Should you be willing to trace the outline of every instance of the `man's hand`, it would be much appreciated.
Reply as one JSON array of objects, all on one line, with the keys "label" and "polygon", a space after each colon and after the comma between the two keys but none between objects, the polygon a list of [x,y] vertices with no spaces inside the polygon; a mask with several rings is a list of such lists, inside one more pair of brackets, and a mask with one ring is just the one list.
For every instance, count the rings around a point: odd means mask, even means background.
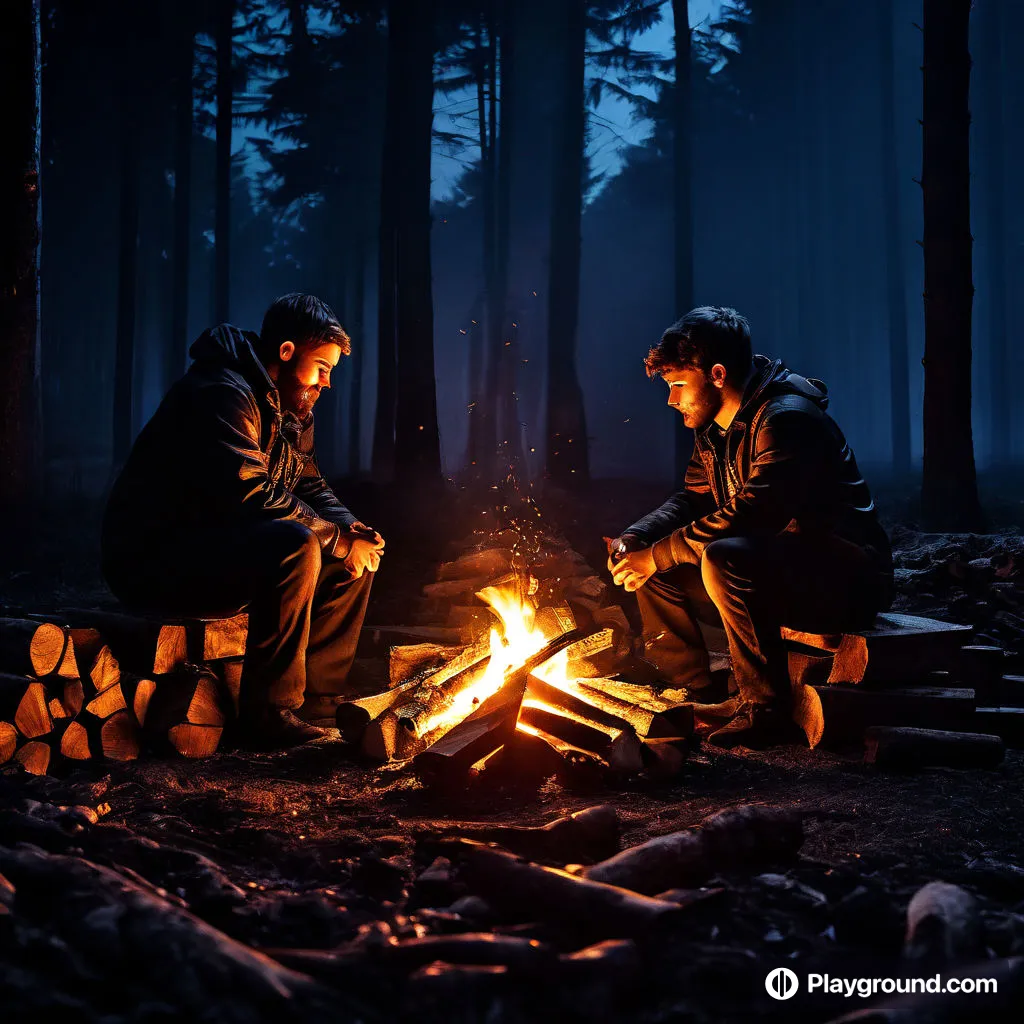
[{"label": "man's hand", "polygon": [[647,548],[637,550],[625,553],[611,566],[613,581],[618,585],[623,586],[627,592],[638,591],[657,570],[652,550]]},{"label": "man's hand", "polygon": [[343,561],[356,579],[360,578],[364,571],[376,572],[385,546],[384,540],[378,532],[360,522],[355,522],[350,528],[352,538],[349,553]]},{"label": "man's hand", "polygon": [[607,567],[610,573],[614,573],[615,567],[620,558],[627,552],[636,551],[642,547],[642,542],[635,534],[625,533],[617,538],[603,537],[608,553]]}]

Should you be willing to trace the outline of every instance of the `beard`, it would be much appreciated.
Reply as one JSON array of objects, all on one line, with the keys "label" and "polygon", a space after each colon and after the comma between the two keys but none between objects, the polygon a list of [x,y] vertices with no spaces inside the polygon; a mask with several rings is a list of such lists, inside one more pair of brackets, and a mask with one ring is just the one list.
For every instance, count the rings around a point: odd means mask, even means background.
[{"label": "beard", "polygon": [[291,413],[304,423],[312,416],[313,408],[320,395],[321,388],[315,385],[305,385],[296,381],[294,377],[282,375],[277,382],[281,400],[282,411]]},{"label": "beard", "polygon": [[710,424],[721,408],[723,403],[723,398],[720,390],[709,383],[701,390],[699,394],[692,397],[685,408],[679,407],[686,427],[698,432],[704,429]]}]

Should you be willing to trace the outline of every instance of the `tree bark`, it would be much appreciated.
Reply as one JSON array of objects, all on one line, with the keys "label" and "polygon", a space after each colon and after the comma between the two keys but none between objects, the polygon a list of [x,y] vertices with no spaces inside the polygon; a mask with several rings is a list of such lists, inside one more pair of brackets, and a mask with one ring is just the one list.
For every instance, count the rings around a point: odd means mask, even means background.
[{"label": "tree bark", "polygon": [[581,486],[589,480],[588,444],[584,404],[576,366],[579,302],[585,130],[584,83],[586,16],[584,0],[570,0],[562,9],[563,60],[557,85],[559,110],[554,123],[555,151],[552,199],[548,324],[547,438],[547,474],[552,481],[563,486]]},{"label": "tree bark", "polygon": [[924,448],[922,516],[928,530],[977,531],[983,527],[978,497],[971,420],[971,320],[973,297],[971,227],[970,223],[969,98],[970,61],[968,38],[971,0],[924,0],[923,128],[922,183],[924,210],[925,331]]},{"label": "tree bark", "polygon": [[3,507],[23,505],[39,485],[38,456],[40,450],[41,412],[39,378],[38,311],[40,50],[39,9],[35,0],[20,0],[10,6],[0,38],[0,77],[8,115],[4,144],[0,149],[0,390],[0,476],[3,480]]},{"label": "tree bark", "polygon": [[217,323],[228,321],[230,312],[230,279],[231,161],[233,90],[232,68],[234,0],[218,0],[216,35],[216,93],[217,103],[216,126],[215,219],[214,318]]},{"label": "tree bark", "polygon": [[395,468],[401,478],[419,484],[441,484],[441,465],[434,362],[432,274],[430,251],[431,212],[430,203],[433,106],[434,2],[425,0],[411,6],[395,0],[389,7],[390,60],[396,57],[400,88],[399,99],[403,151],[399,160],[403,180],[397,194],[395,234],[396,247],[395,272],[397,297],[396,326],[397,364],[395,426]]},{"label": "tree bark", "polygon": [[134,56],[138,35],[134,12],[125,5],[124,18],[132,21],[133,29],[129,33],[129,51],[120,68],[120,175],[118,307],[115,352],[113,420],[113,461],[115,469],[123,465],[133,442],[134,372],[136,337],[136,304],[138,280],[139,183],[140,163],[138,136],[140,127],[139,86],[134,72],[137,62]]},{"label": "tree bark", "polygon": [[990,311],[990,378],[992,391],[990,408],[991,460],[994,467],[1006,467],[1011,461],[1012,435],[1012,373],[1009,352],[1007,312],[1007,280],[1005,212],[1004,138],[1005,108],[1004,93],[1007,63],[1004,22],[999,3],[989,3],[979,15],[987,29],[985,33],[986,56],[991,65],[988,69],[989,81],[985,96],[985,117],[987,121],[987,158],[985,180],[985,224],[987,240]]},{"label": "tree bark", "polygon": [[176,89],[175,140],[172,311],[171,337],[167,356],[166,383],[172,384],[183,372],[188,344],[189,272],[190,257],[193,112],[194,12],[192,3],[183,4],[179,16],[180,21],[176,72],[177,76]]},{"label": "tree bark", "polygon": [[881,150],[886,256],[887,304],[889,331],[891,426],[893,471],[902,477],[911,471],[911,456],[907,317],[904,266],[901,251],[899,180],[896,144],[892,5],[890,0],[877,0],[880,76]]},{"label": "tree bark", "polygon": [[[673,90],[673,176],[674,294],[676,317],[684,315],[694,306],[693,238],[691,148],[692,119],[691,114],[692,100],[691,33],[688,18],[688,0],[672,0],[675,37],[675,81]],[[686,427],[681,416],[675,416],[675,438],[674,480],[677,486],[682,486],[693,445],[693,431]]]}]

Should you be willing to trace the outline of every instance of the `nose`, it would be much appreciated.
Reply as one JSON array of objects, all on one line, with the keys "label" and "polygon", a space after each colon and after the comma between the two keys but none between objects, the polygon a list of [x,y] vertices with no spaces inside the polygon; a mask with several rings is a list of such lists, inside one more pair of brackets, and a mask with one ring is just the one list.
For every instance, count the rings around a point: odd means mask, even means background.
[{"label": "nose", "polygon": [[330,373],[325,371],[320,372],[319,387],[322,389],[330,389],[331,385],[330,380]]},{"label": "nose", "polygon": [[680,401],[680,396],[678,393],[678,389],[673,388],[669,390],[667,402],[668,406],[674,408],[678,408]]}]

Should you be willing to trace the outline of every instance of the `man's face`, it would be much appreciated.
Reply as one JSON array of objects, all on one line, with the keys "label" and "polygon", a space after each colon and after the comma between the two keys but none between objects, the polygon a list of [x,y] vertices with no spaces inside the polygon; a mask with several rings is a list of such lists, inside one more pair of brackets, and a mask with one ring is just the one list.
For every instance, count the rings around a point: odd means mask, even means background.
[{"label": "man's face", "polygon": [[280,350],[280,369],[277,380],[283,410],[291,412],[303,422],[309,418],[322,389],[330,387],[331,372],[337,365],[342,355],[341,346],[332,342],[319,345],[301,345],[297,347],[291,342],[284,342]]},{"label": "man's face", "polygon": [[708,375],[699,369],[691,367],[670,367],[662,375],[669,389],[668,405],[682,415],[686,426],[696,431],[700,431],[710,424],[721,408],[723,401],[723,392]]}]

